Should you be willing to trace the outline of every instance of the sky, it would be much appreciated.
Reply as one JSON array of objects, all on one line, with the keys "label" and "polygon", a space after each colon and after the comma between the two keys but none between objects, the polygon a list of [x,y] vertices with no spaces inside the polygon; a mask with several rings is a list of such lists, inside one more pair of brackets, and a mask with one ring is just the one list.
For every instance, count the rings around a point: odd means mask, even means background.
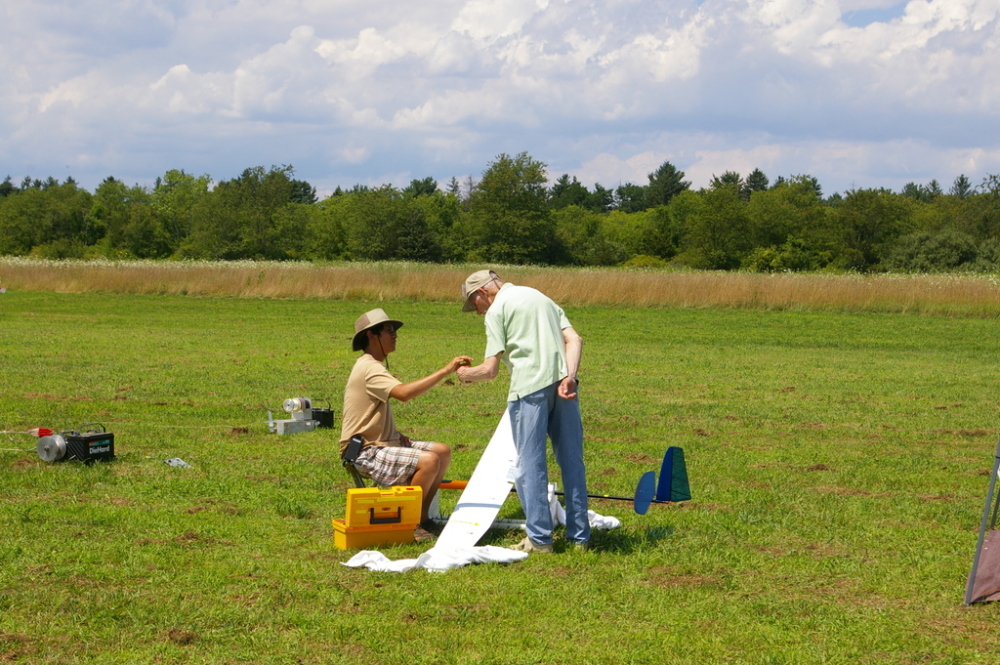
[{"label": "sky", "polygon": [[0,10],[0,178],[73,178],[90,192],[107,176],[148,187],[171,168],[227,181],[249,167],[290,165],[322,195],[357,184],[406,186],[413,179],[476,181],[498,155],[526,153],[546,165],[550,182],[566,173],[587,185],[648,184],[648,175],[668,160],[697,188],[709,185],[713,175],[761,169],[771,179],[803,174],[818,178],[824,193],[938,181],[946,192],[962,173],[975,184],[1000,171],[1000,0],[598,0],[4,0]]}]

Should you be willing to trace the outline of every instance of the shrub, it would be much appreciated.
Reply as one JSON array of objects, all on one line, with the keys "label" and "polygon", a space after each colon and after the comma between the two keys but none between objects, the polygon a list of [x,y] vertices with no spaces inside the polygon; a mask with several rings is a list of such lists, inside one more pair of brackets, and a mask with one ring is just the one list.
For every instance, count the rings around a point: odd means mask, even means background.
[{"label": "shrub", "polygon": [[978,252],[973,238],[967,234],[949,228],[935,234],[923,232],[904,236],[897,242],[884,261],[884,267],[890,270],[905,272],[946,272],[964,267],[975,262]]},{"label": "shrub", "polygon": [[621,264],[624,268],[643,269],[660,269],[669,267],[670,264],[665,260],[659,257],[646,255],[636,255]]}]

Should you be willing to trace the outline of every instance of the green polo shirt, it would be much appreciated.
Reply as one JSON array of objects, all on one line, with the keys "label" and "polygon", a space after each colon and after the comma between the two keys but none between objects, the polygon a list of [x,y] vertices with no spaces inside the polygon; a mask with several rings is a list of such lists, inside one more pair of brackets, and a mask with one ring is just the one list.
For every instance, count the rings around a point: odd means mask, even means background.
[{"label": "green polo shirt", "polygon": [[486,357],[491,357],[503,352],[502,360],[512,373],[507,401],[514,401],[563,379],[568,374],[562,330],[572,326],[563,310],[554,301],[533,288],[504,283],[486,314],[485,323],[487,338]]}]

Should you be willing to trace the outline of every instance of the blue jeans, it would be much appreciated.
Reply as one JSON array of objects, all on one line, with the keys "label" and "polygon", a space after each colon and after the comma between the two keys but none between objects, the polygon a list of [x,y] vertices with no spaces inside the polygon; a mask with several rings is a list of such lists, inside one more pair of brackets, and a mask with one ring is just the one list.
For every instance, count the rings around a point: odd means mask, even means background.
[{"label": "blue jeans", "polygon": [[526,518],[527,536],[538,544],[551,544],[553,525],[547,497],[548,476],[546,435],[551,438],[555,458],[561,470],[566,512],[566,538],[572,542],[587,542],[590,535],[585,467],[583,459],[583,432],[579,401],[560,398],[557,394],[558,382],[508,404],[514,441],[518,456],[515,484]]}]

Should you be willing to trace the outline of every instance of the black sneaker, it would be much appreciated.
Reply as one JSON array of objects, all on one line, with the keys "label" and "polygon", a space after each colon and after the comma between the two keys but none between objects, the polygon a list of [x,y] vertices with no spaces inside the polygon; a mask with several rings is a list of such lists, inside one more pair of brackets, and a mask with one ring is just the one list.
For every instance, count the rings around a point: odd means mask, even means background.
[{"label": "black sneaker", "polygon": [[429,519],[419,523],[418,526],[428,532],[436,536],[440,535],[443,527],[433,520]]}]

